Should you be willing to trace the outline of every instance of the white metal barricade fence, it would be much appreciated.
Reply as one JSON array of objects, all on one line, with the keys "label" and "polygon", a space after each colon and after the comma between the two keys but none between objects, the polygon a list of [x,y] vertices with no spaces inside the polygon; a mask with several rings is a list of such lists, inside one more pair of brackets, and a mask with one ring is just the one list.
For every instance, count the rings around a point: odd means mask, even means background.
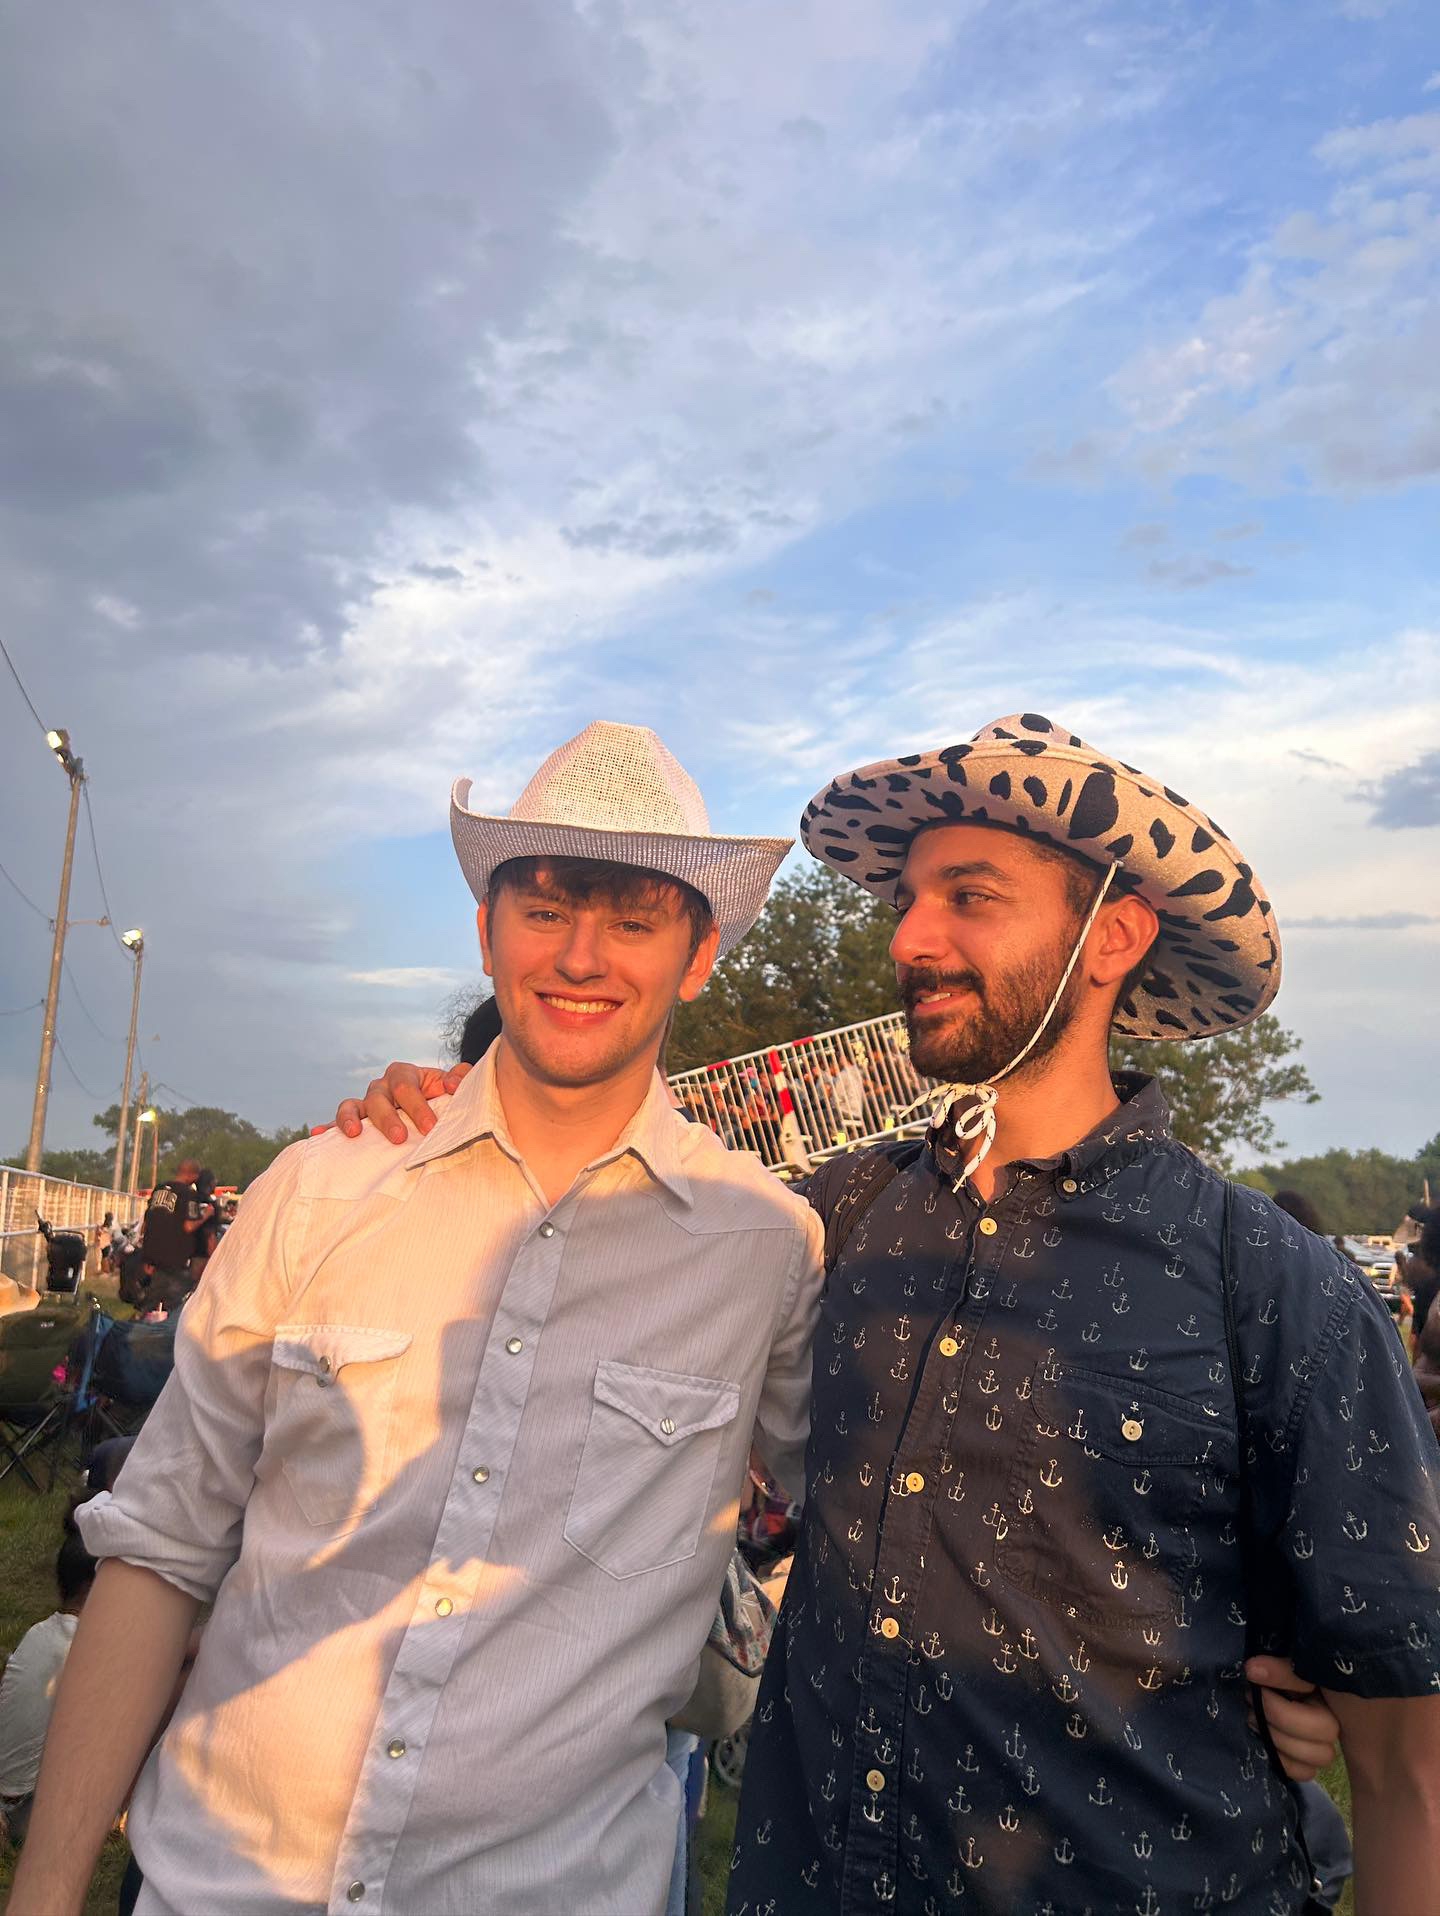
[{"label": "white metal barricade fence", "polygon": [[903,1015],[897,1012],[671,1075],[668,1081],[685,1108],[734,1147],[755,1151],[769,1167],[802,1169],[839,1151],[908,1131],[918,1133],[928,1118],[927,1094],[931,1081],[920,1076],[910,1063]]},{"label": "white metal barricade fence", "polygon": [[[86,1275],[94,1276],[96,1228],[115,1205],[111,1190],[0,1166],[0,1274],[31,1287],[42,1287],[47,1266],[44,1243],[36,1227],[36,1215],[44,1217],[55,1229],[85,1234],[90,1247]],[[136,1208],[134,1199],[122,1192],[120,1203],[121,1218],[128,1222]]]}]

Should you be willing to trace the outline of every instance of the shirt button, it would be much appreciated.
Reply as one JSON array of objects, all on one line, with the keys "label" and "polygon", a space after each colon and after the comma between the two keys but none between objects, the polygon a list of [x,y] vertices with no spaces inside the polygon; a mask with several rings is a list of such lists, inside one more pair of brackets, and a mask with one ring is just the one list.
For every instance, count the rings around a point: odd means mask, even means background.
[{"label": "shirt button", "polygon": [[925,1484],[925,1479],[922,1473],[916,1472],[909,1472],[905,1479],[906,1489],[913,1494],[923,1491]]},{"label": "shirt button", "polygon": [[435,1603],[435,1613],[441,1617],[447,1617],[452,1613],[454,1606],[452,1600],[447,1597],[442,1597]]},{"label": "shirt button", "polygon": [[1060,1189],[1068,1195],[1073,1195],[1078,1191],[1079,1187],[1077,1181],[1072,1178],[1066,1178],[1061,1181]]},{"label": "shirt button", "polygon": [[472,1482],[482,1485],[489,1480],[490,1474],[488,1467],[478,1466],[472,1472]]},{"label": "shirt button", "polygon": [[881,1621],[879,1627],[881,1635],[888,1640],[894,1640],[899,1634],[900,1627],[897,1619],[891,1616],[886,1616]]},{"label": "shirt button", "polygon": [[523,1349],[523,1340],[518,1337],[512,1337],[506,1340],[505,1349],[511,1355],[520,1354]]},{"label": "shirt button", "polygon": [[959,1350],[958,1342],[952,1337],[946,1336],[940,1340],[939,1347],[940,1353],[947,1358],[957,1355]]},{"label": "shirt button", "polygon": [[1128,1441],[1138,1441],[1143,1434],[1143,1425],[1137,1420],[1133,1418],[1127,1418],[1121,1423],[1122,1435]]},{"label": "shirt button", "polygon": [[407,1747],[404,1741],[399,1739],[394,1739],[387,1746],[387,1756],[391,1759],[399,1759],[405,1755]]},{"label": "shirt button", "polygon": [[986,1216],[979,1221],[979,1229],[982,1234],[988,1236],[993,1236],[998,1231],[998,1224],[993,1217]]},{"label": "shirt button", "polygon": [[660,1431],[666,1436],[670,1436],[674,1434],[676,1427],[673,1419],[667,1416],[661,1419],[659,1426]]},{"label": "shirt button", "polygon": [[346,1891],[347,1900],[354,1904],[362,1900],[365,1894],[365,1884],[358,1880],[350,1883]]},{"label": "shirt button", "polygon": [[877,1769],[872,1769],[866,1773],[865,1783],[868,1788],[876,1793],[885,1787],[886,1781],[885,1774]]},{"label": "shirt button", "polygon": [[539,1228],[539,1234],[542,1238],[549,1239],[555,1234],[555,1228],[553,1224],[547,1221],[541,1224]]}]

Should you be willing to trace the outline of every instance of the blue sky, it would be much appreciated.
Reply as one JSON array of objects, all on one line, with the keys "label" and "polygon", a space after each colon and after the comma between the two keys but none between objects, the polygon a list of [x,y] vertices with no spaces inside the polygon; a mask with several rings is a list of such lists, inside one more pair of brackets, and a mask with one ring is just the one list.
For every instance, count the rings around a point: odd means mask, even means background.
[{"label": "blue sky", "polygon": [[[0,592],[8,643],[47,722],[68,725],[88,766],[111,900],[149,935],[143,1027],[153,1076],[267,1124],[315,1119],[388,1055],[433,1053],[439,1002],[474,970],[474,929],[443,821],[452,775],[503,809],[545,753],[596,715],[654,724],[701,782],[721,830],[790,831],[809,793],[841,767],[962,737],[1008,710],[1042,709],[1204,803],[1255,862],[1288,934],[1280,1016],[1299,1033],[1324,1102],[1281,1115],[1295,1148],[1376,1143],[1408,1152],[1433,1133],[1440,800],[1440,25],[1422,0],[1238,6],[909,0],[463,6],[194,9],[11,18],[0,68],[0,160],[27,188],[0,205]],[[118,1086],[128,977],[106,932],[77,926],[58,1066],[49,1141],[78,1144]],[[28,895],[52,911],[66,792],[19,698],[0,681],[0,859]],[[45,923],[1,889],[0,1111],[17,1146],[26,1133],[47,950]],[[71,914],[100,911],[87,853]]]}]

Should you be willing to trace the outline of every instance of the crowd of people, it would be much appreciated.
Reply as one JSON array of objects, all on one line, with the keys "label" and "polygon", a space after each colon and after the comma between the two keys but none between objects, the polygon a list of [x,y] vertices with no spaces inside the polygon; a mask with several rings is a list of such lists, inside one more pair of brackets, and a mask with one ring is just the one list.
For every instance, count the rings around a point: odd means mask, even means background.
[{"label": "crowd of people", "polygon": [[[1021,1916],[1217,1909],[1295,1916],[1333,1902],[1351,1859],[1311,1780],[1339,1741],[1349,1770],[1358,1916],[1440,1914],[1440,1451],[1396,1329],[1370,1283],[1326,1238],[1178,1144],[1155,1079],[1109,1068],[1110,1036],[1201,1042],[1265,1011],[1280,983],[1276,917],[1252,868],[1199,807],[1042,717],[1016,714],[939,753],[911,753],[837,776],[804,812],[808,850],[896,910],[893,956],[912,1069],[938,1086],[926,1135],[835,1154],[797,1189],[742,1150],[753,1086],[724,1119],[674,1106],[657,1068],[673,1014],[754,922],[789,841],[715,836],[694,783],[650,731],[597,723],[553,753],[503,818],[452,795],[452,829],[494,989],[448,1075],[397,1065],[262,1176],[178,1320],[176,1370],[118,1476],[75,1519],[100,1569],[70,1640],[10,1904],[11,1916],[76,1916],[103,1835],[127,1798],[137,1916],[254,1916],[297,1905],[399,1916],[680,1916],[698,1698],[718,1663],[756,1687],[728,1887],[731,1916]],[[737,1557],[736,1509],[758,1478],[764,1515],[801,1503],[782,1616],[774,1630]],[[204,1206],[190,1165],[153,1241],[157,1297],[187,1289]],[[823,1087],[836,1117],[864,1114],[863,1070],[852,1053]],[[1429,1214],[1406,1271],[1417,1287],[1439,1269]]]}]

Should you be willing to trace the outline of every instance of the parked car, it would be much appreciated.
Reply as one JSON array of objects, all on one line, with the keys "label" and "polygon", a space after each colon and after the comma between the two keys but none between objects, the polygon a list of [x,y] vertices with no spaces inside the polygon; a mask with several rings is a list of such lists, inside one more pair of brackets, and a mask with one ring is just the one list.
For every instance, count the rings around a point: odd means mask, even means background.
[{"label": "parked car", "polygon": [[1394,1250],[1359,1237],[1349,1237],[1343,1240],[1344,1251],[1370,1280],[1381,1300],[1394,1317],[1401,1316],[1405,1293],[1398,1277],[1397,1261]]}]

